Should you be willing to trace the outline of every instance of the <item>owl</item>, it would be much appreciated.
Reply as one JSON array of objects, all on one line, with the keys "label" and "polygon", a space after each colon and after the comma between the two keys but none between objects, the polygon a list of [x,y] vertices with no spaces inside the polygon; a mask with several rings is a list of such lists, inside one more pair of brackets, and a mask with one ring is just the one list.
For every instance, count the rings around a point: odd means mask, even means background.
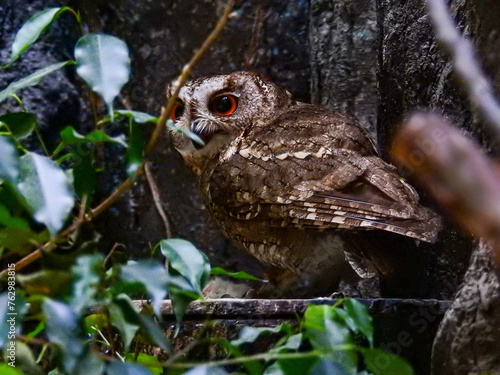
[{"label": "owl", "polygon": [[[401,271],[401,265],[405,260],[411,246],[416,241],[435,242],[442,222],[433,211],[420,205],[417,192],[399,176],[395,167],[381,159],[365,130],[348,116],[294,100],[288,91],[253,72],[240,71],[225,75],[220,75],[191,80],[182,87],[170,114],[177,128],[188,130],[198,136],[203,142],[195,141],[179,130],[171,132],[172,143],[189,167],[198,175],[199,189],[206,207],[222,228],[226,236],[238,246],[247,251],[268,267],[267,276],[271,282],[266,288],[274,290],[274,296],[305,297],[324,295],[333,292],[341,280],[354,277],[389,276]],[[172,88],[167,88],[167,96],[172,96]]]}]

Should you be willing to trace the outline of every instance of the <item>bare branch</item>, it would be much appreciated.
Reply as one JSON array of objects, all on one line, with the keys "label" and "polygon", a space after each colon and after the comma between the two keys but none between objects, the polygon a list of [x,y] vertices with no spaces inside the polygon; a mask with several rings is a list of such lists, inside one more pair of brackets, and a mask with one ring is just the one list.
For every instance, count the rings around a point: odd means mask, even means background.
[{"label": "bare branch", "polygon": [[496,166],[481,151],[478,144],[467,138],[454,127],[436,115],[430,114],[414,114],[396,136],[391,153],[397,164],[409,170],[424,186],[432,195],[443,209],[459,224],[468,232],[491,241],[497,259],[500,263],[500,176]]},{"label": "bare branch", "polygon": [[[187,79],[191,71],[194,66],[208,50],[220,34],[227,23],[229,19],[235,0],[229,0],[221,17],[213,30],[206,39],[198,51],[193,56],[189,62],[184,66],[182,71],[178,78],[174,82],[175,89],[171,97],[166,106],[165,112],[169,114],[177,99],[180,89]],[[158,123],[146,148],[146,156],[149,155],[154,148],[158,140],[161,133],[165,127],[165,124]]]},{"label": "bare branch", "polygon": [[477,60],[475,50],[471,42],[461,35],[451,16],[447,6],[447,2],[443,0],[428,0],[427,5],[437,38],[451,58],[456,74],[465,87],[472,103],[478,110],[489,130],[500,140],[500,106],[494,94],[493,88],[483,72]]}]

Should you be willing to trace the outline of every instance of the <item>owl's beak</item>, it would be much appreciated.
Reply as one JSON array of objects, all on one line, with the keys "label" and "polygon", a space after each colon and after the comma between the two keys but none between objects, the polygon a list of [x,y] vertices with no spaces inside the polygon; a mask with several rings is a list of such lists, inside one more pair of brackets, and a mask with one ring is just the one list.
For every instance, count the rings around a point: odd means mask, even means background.
[{"label": "owl's beak", "polygon": [[[207,119],[203,118],[198,118],[191,121],[190,126],[190,130],[204,141],[205,145],[209,143],[212,138],[217,134],[225,133],[224,131],[218,128],[214,123]],[[193,142],[195,148],[200,149],[204,147],[204,146],[197,143]]]}]

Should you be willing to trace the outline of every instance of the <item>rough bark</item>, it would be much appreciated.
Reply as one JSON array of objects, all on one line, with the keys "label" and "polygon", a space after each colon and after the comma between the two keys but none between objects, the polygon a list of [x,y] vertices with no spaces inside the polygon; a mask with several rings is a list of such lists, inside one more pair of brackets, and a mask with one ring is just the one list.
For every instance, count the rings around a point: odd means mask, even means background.
[{"label": "rough bark", "polygon": [[475,250],[463,283],[451,308],[446,314],[440,326],[434,343],[432,357],[432,373],[442,375],[461,375],[486,373],[491,374],[500,374],[500,357],[498,351],[500,347],[500,282],[498,268],[491,258],[488,246],[481,242]]},{"label": "rough bark", "polygon": [[[463,283],[451,308],[446,314],[434,342],[432,357],[432,373],[436,375],[454,375],[487,373],[492,374],[500,374],[500,358],[498,351],[500,344],[500,288],[498,266],[492,261],[487,244],[480,242],[475,249]],[[497,89],[500,88],[500,51],[498,47],[500,44],[498,18],[500,14],[500,4],[495,1],[471,1],[469,9],[472,20],[470,24],[478,50],[478,57]],[[498,156],[498,142],[491,138],[479,129],[480,122],[476,121],[476,128],[473,133],[475,138],[480,140],[485,151]]]},{"label": "rough bark", "polygon": [[[341,1],[311,0],[310,26],[312,81],[312,98],[319,104],[349,112],[357,117],[363,126],[372,131],[376,124],[380,152],[386,157],[392,135],[408,112],[420,108],[438,109],[466,129],[472,128],[472,117],[458,85],[453,79],[451,67],[436,44],[426,12],[424,0],[381,0],[376,4],[372,1]],[[436,245],[421,244],[419,248],[420,272],[415,278],[419,279],[419,283],[406,279],[381,282],[387,294],[395,293],[394,286],[399,286],[410,296],[441,298],[452,298],[465,271],[470,251],[466,241],[451,225],[447,225]],[[465,24],[467,7],[464,1],[455,1],[460,21]],[[424,204],[430,204],[423,196]]]},{"label": "rough bark", "polygon": [[309,37],[311,41],[311,83],[312,101],[316,104],[355,116],[366,129],[375,137],[376,129],[378,95],[377,84],[378,65],[377,67],[379,29],[377,24],[376,9],[376,2],[369,0],[358,0],[354,1],[344,0],[335,1],[321,0],[311,0]]}]

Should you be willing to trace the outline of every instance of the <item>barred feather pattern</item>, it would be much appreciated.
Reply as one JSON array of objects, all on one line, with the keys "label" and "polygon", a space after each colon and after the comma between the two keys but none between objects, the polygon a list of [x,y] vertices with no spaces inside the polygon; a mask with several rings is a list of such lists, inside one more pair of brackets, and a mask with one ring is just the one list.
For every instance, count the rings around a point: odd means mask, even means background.
[{"label": "barred feather pattern", "polygon": [[[362,277],[397,272],[398,252],[384,247],[385,238],[405,238],[428,242],[436,241],[442,220],[432,211],[420,205],[417,192],[398,175],[396,168],[379,157],[365,131],[352,118],[308,104],[295,102],[285,90],[252,73],[237,72],[230,75],[210,77],[192,84],[179,96],[186,104],[187,116],[178,124],[195,130],[199,127],[226,130],[215,135],[204,148],[193,148],[180,133],[173,133],[174,144],[186,161],[199,175],[200,190],[207,207],[223,228],[229,238],[263,262],[290,275],[293,280],[280,287],[291,294],[301,288],[316,295],[323,287],[334,288],[340,278],[353,270]],[[209,113],[208,99],[196,98],[198,90],[200,95],[224,91],[238,95],[238,109],[234,115],[222,118]]]}]

